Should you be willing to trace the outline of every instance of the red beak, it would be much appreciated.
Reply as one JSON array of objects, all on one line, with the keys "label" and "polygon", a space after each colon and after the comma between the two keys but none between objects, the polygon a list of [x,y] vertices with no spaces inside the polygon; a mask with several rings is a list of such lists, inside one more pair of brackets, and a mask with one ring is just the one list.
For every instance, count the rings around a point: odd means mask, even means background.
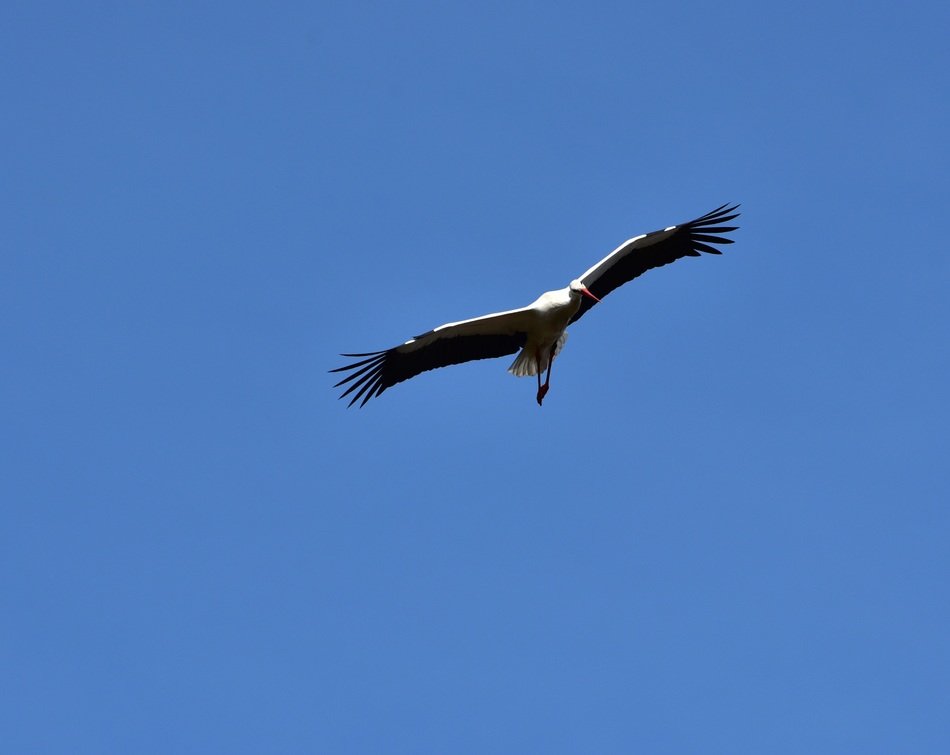
[{"label": "red beak", "polygon": [[601,300],[591,292],[587,287],[581,288],[582,295],[583,294],[597,302],[600,302]]}]

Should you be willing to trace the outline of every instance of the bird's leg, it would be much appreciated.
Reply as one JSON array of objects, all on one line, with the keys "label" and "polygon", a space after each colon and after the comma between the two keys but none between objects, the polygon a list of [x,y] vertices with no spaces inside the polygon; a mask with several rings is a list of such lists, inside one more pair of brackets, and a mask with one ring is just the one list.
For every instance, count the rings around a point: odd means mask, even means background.
[{"label": "bird's leg", "polygon": [[541,406],[544,397],[548,390],[548,386],[546,384],[542,387],[541,378],[542,372],[541,353],[539,349],[536,353],[537,378],[538,384],[537,403]]},{"label": "bird's leg", "polygon": [[551,347],[548,365],[547,374],[545,382],[545,386],[546,390],[549,385],[553,363],[555,356],[556,344]]},{"label": "bird's leg", "polygon": [[546,377],[543,386],[540,383],[540,363],[539,366],[539,382],[538,403],[541,405],[542,400],[548,391],[556,346],[556,343],[551,349],[549,356]]}]

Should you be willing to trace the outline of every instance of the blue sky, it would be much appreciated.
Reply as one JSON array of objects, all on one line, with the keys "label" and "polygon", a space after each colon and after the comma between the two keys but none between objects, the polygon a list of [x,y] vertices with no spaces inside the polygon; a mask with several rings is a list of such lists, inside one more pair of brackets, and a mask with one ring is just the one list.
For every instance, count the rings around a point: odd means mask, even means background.
[{"label": "blue sky", "polygon": [[[950,473],[947,461],[950,267],[943,230],[950,193],[947,6],[939,3],[661,3],[146,3],[6,2],[0,12],[2,165],[0,543],[0,722],[6,747],[18,752],[658,752],[946,752],[950,747]],[[423,374],[359,410],[347,410],[331,387],[339,353],[387,348],[440,323],[527,304],[543,291],[561,287],[627,237],[692,218],[726,201],[742,202],[741,230],[724,256],[684,260],[627,284],[575,325],[540,410],[532,381],[509,377],[504,359]]]}]

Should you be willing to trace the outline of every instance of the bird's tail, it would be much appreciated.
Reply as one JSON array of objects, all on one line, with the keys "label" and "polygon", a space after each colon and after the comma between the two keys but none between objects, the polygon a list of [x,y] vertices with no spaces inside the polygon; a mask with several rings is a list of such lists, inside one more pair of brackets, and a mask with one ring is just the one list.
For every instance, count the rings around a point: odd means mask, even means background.
[{"label": "bird's tail", "polygon": [[[520,352],[514,361],[508,369],[508,372],[517,377],[533,376],[538,373],[538,365],[533,348],[524,347]],[[555,356],[560,353],[567,339],[569,333],[563,332],[558,340],[555,349]],[[548,354],[542,354],[541,367],[542,372],[548,368]]]}]

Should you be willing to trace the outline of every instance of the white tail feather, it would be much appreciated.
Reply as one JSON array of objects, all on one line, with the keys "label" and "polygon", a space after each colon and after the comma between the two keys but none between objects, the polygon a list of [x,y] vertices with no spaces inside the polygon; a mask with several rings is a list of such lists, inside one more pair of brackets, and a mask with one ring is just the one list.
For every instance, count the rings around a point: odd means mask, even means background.
[{"label": "white tail feather", "polygon": [[[508,372],[517,377],[533,376],[538,373],[538,367],[534,352],[526,347],[522,349],[514,361],[508,369]],[[559,354],[567,340],[568,336],[568,332],[563,332],[559,337],[555,347],[555,357]],[[541,368],[542,372],[548,368],[547,360],[547,354],[543,354]]]},{"label": "white tail feather", "polygon": [[522,349],[519,354],[509,368],[508,372],[517,377],[531,376],[537,374],[537,367],[534,355],[529,353],[526,349]]}]

